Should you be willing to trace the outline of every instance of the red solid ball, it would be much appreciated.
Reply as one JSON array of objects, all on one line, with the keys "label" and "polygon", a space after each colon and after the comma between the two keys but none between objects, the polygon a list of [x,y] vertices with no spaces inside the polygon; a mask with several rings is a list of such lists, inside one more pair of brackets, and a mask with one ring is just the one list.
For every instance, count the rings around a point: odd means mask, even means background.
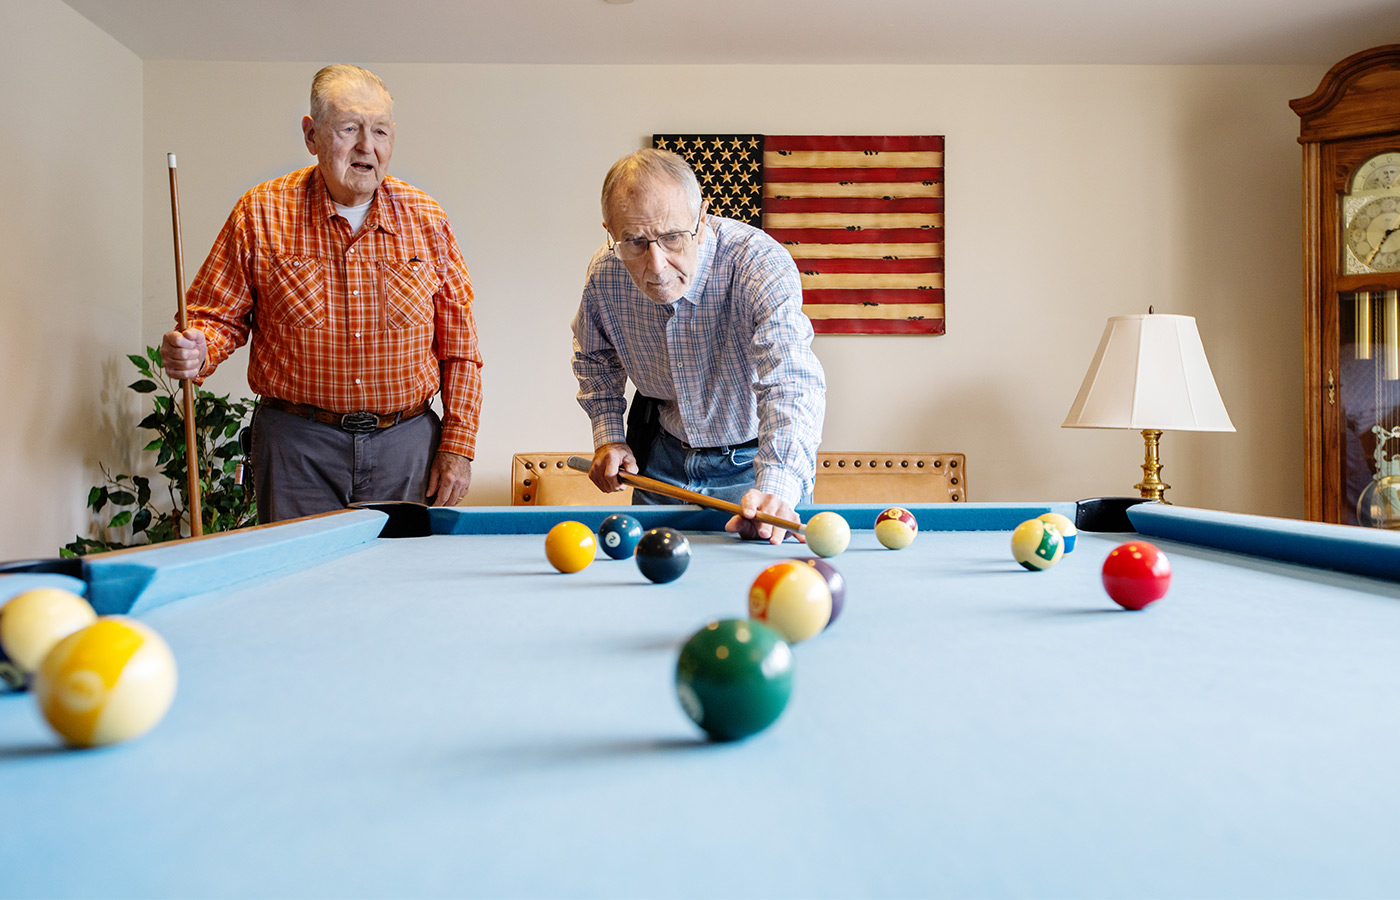
[{"label": "red solid ball", "polygon": [[1107,594],[1124,609],[1140,610],[1164,596],[1169,588],[1171,579],[1171,567],[1167,556],[1151,544],[1141,541],[1130,541],[1112,550],[1103,564],[1102,581]]}]

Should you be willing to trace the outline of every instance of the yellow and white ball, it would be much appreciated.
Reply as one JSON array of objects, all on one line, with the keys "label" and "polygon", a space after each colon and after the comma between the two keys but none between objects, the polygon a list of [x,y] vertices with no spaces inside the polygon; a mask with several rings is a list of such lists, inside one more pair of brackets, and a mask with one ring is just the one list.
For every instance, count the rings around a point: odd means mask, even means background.
[{"label": "yellow and white ball", "polygon": [[50,651],[34,676],[33,691],[45,720],[68,744],[79,747],[103,746],[135,738],[149,731],[163,718],[173,701],[177,680],[176,662],[167,642],[149,626],[127,617],[107,616],[59,641]]},{"label": "yellow and white ball", "polygon": [[0,608],[0,688],[17,691],[24,690],[47,654],[59,641],[76,631],[94,623],[98,616],[85,598],[62,588],[45,587],[32,589],[14,596]]},{"label": "yellow and white ball", "polygon": [[1033,571],[1045,570],[1055,565],[1062,558],[1064,547],[1063,538],[1054,526],[1037,518],[1021,523],[1014,531],[1011,540],[1012,557],[1026,569]]}]

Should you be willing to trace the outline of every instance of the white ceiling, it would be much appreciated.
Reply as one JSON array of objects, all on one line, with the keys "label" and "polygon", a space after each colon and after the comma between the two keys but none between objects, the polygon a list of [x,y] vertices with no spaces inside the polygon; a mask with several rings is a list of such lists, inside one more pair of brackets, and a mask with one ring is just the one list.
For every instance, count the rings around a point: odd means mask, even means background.
[{"label": "white ceiling", "polygon": [[1400,0],[631,0],[320,0],[64,0],[144,60],[307,61],[566,64],[805,63],[1004,64],[1330,64],[1356,51],[1400,41]]}]

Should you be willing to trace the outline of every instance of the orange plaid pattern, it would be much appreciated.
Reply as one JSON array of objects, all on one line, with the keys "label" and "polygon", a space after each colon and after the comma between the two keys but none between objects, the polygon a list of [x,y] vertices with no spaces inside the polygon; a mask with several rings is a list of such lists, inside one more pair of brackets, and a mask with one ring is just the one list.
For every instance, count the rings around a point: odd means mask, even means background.
[{"label": "orange plaid pattern", "polygon": [[247,381],[256,394],[341,412],[368,411],[385,415],[413,407],[442,388],[444,412],[441,450],[474,457],[481,401],[480,357],[472,309],[472,284],[446,214],[430,196],[390,176],[380,185],[360,234],[352,236],[348,222],[338,216],[317,168],[312,166],[255,187],[239,199],[187,294],[188,322],[206,333],[210,352],[201,379],[252,336]]}]

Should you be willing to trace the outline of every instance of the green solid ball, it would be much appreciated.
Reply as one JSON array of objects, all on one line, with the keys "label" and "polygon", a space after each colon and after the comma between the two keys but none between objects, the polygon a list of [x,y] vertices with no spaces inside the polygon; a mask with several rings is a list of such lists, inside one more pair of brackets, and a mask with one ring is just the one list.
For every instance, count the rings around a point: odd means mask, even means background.
[{"label": "green solid ball", "polygon": [[724,741],[741,739],[764,730],[781,716],[791,694],[794,662],[790,647],[775,629],[761,623],[744,619],[729,619],[710,623],[695,633],[682,648],[677,663],[675,681],[678,699],[686,714],[714,740]]}]

